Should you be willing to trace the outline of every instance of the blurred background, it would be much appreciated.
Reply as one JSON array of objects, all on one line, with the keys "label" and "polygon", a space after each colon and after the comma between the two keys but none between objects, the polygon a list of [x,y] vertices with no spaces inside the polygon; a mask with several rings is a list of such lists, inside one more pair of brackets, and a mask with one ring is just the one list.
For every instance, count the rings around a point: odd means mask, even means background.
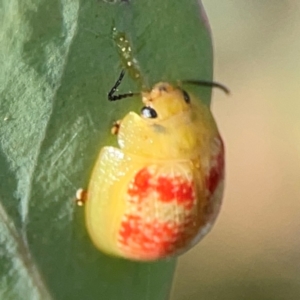
[{"label": "blurred background", "polygon": [[229,98],[219,91],[214,92],[212,109],[226,145],[227,173],[227,183],[223,207],[219,218],[211,233],[197,246],[179,259],[171,300],[239,300],[243,299],[250,300],[300,300],[300,294],[300,0],[224,0],[202,0],[212,31],[215,55],[215,80],[225,83],[231,90],[232,94]]}]

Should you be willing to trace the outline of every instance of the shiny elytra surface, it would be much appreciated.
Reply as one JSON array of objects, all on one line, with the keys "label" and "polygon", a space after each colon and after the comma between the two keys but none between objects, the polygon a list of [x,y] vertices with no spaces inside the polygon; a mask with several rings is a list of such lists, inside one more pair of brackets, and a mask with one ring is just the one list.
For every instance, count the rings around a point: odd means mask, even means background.
[{"label": "shiny elytra surface", "polygon": [[146,261],[161,259],[185,252],[200,240],[210,229],[218,214],[222,198],[224,175],[224,150],[223,143],[209,108],[190,94],[190,101],[186,101],[182,90],[166,83],[159,83],[148,93],[143,93],[143,102],[146,107],[150,107],[156,111],[157,118],[149,118],[130,111],[121,122],[118,134],[118,143],[120,148],[105,147],[101,150],[93,171],[88,188],[86,206],[86,223],[89,234],[95,246],[106,253],[130,259]]}]

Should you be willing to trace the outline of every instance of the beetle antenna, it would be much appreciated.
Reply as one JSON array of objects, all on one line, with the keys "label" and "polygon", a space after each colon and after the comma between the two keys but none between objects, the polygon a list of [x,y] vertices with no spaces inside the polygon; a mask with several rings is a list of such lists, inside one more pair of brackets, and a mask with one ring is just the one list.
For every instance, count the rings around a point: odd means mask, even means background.
[{"label": "beetle antenna", "polygon": [[130,92],[122,94],[119,94],[115,95],[115,93],[120,85],[125,74],[125,70],[123,69],[119,77],[114,85],[108,93],[108,99],[109,101],[113,101],[120,100],[124,98],[132,97],[132,96],[140,94],[141,93],[134,93]]},{"label": "beetle antenna", "polygon": [[226,93],[226,94],[230,94],[230,92],[228,88],[224,85],[217,82],[202,80],[184,80],[183,83],[191,84],[201,86],[211,87],[215,87],[220,89]]}]

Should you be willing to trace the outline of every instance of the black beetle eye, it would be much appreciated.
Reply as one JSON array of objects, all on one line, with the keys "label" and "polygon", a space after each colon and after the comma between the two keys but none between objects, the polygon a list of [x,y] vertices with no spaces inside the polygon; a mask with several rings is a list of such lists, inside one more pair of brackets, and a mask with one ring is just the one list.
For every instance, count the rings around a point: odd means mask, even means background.
[{"label": "black beetle eye", "polygon": [[186,103],[189,104],[190,102],[190,97],[188,93],[184,90],[182,90],[183,96]]},{"label": "black beetle eye", "polygon": [[141,110],[141,115],[145,118],[155,118],[157,117],[157,113],[153,108],[149,107],[143,107]]}]

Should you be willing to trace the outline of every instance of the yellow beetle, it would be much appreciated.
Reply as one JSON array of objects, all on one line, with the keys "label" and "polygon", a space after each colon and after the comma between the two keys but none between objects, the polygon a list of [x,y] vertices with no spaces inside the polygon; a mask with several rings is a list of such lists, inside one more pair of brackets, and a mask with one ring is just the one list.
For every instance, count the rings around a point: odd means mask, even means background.
[{"label": "yellow beetle", "polygon": [[[102,148],[93,170],[87,192],[84,198],[78,194],[85,203],[86,224],[89,235],[97,248],[109,254],[133,260],[148,261],[161,259],[180,254],[191,248],[210,230],[219,212],[224,184],[224,147],[215,122],[209,108],[196,98],[179,87],[162,82],[155,85],[151,91],[140,93],[144,104],[140,115],[130,112],[112,128],[118,136],[119,148],[109,146]],[[109,100],[113,101],[134,95],[133,93],[114,95],[124,75],[124,70],[108,95]],[[219,87],[228,93],[226,88],[218,83],[202,81],[185,81],[189,83]]]}]

